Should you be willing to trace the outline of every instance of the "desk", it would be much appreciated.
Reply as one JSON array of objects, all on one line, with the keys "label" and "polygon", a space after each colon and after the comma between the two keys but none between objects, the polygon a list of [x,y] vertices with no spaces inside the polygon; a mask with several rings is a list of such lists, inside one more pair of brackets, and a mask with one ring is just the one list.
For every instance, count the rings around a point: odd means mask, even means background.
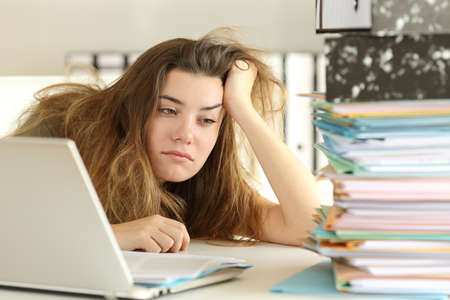
[{"label": "desk", "polygon": [[[285,246],[275,244],[263,243],[252,246],[227,247],[211,245],[203,241],[193,240],[189,246],[188,253],[193,254],[228,256],[245,259],[254,267],[247,270],[236,279],[231,281],[188,291],[160,298],[163,300],[170,300],[175,299],[179,300],[220,299],[231,299],[235,300],[240,299],[250,300],[257,299],[282,299],[286,300],[295,299],[310,299],[321,300],[330,299],[327,297],[317,297],[270,293],[269,290],[271,286],[292,275],[310,266],[323,260],[323,257],[301,248]],[[15,289],[4,289],[0,288],[0,300],[69,300],[98,299],[100,298],[41,292],[19,290]],[[351,296],[335,298],[341,300],[354,300],[368,298]],[[388,298],[381,298],[384,300]]]}]

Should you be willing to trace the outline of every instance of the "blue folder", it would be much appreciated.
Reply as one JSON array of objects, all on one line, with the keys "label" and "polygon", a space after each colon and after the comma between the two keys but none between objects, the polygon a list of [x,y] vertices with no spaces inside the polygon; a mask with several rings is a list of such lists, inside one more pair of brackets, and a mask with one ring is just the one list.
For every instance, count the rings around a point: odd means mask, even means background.
[{"label": "blue folder", "polygon": [[428,128],[424,127],[417,127],[401,129],[368,129],[364,130],[352,128],[331,123],[324,120],[312,120],[313,124],[317,127],[323,131],[328,132],[350,138],[365,139],[376,138],[399,137],[411,137],[415,136],[420,137],[434,135],[439,136],[444,134],[447,138],[450,134],[450,126],[438,127],[432,127]]},{"label": "blue folder", "polygon": [[325,260],[303,271],[299,272],[275,285],[271,287],[270,291],[274,293],[283,293],[300,295],[305,296],[330,297],[354,297],[359,299],[364,298],[371,299],[394,298],[398,297],[400,299],[407,297],[408,298],[435,300],[446,300],[449,298],[445,295],[373,295],[351,294],[338,292],[335,288],[331,261],[328,259]]},{"label": "blue folder", "polygon": [[393,128],[423,127],[450,126],[450,115],[438,116],[425,116],[403,117],[381,117],[377,118],[371,117],[364,118],[364,117],[353,118],[337,117],[328,112],[321,112],[318,111],[314,112],[314,117],[322,119],[331,123],[339,124],[344,126],[346,125],[358,129],[395,129]]}]

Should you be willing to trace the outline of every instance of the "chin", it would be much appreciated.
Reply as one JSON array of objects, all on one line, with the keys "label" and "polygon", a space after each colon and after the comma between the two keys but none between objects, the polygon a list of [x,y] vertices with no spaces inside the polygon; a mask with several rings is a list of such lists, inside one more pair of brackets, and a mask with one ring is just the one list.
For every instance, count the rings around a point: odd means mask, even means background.
[{"label": "chin", "polygon": [[166,182],[172,182],[176,183],[181,182],[188,180],[194,176],[195,174],[163,174],[160,176],[156,176],[160,179]]},{"label": "chin", "polygon": [[165,182],[177,183],[186,181],[187,180],[191,178],[192,177],[187,177],[189,178],[174,178],[164,179]]}]

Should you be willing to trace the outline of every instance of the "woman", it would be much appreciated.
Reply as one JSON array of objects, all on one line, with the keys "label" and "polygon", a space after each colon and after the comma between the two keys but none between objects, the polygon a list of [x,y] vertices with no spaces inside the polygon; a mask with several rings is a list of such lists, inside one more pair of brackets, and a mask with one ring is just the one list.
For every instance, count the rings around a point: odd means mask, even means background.
[{"label": "woman", "polygon": [[[254,55],[255,51],[233,41],[221,39],[211,34],[198,40],[174,39],[158,44],[141,55],[116,83],[104,89],[74,84],[65,84],[48,87],[37,93],[38,103],[29,110],[25,120],[12,135],[66,137],[75,141],[100,198],[119,244],[123,250],[141,249],[152,252],[178,252],[186,249],[191,237],[218,239],[232,239],[238,235],[265,241],[298,246],[312,227],[311,216],[314,208],[320,204],[314,178],[264,122],[263,117],[275,111],[271,99],[273,88],[277,86],[284,90],[282,84],[271,74],[270,69]],[[280,203],[276,204],[264,198],[248,185],[245,169],[238,157],[235,122],[245,134]]]}]

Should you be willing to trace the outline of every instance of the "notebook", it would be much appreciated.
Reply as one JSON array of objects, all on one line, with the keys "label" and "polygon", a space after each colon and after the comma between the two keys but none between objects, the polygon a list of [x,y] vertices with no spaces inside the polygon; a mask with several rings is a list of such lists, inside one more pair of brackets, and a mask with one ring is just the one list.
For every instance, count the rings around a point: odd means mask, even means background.
[{"label": "notebook", "polygon": [[[160,284],[147,281],[143,283],[136,282],[130,269],[131,263],[127,262],[119,247],[86,169],[73,141],[66,139],[15,137],[0,139],[0,197],[2,204],[0,211],[0,226],[2,230],[0,241],[2,248],[0,252],[0,286],[35,289],[136,299],[150,299],[163,294],[176,292],[227,280],[238,276],[247,266],[242,261],[224,260],[224,264],[217,264],[201,269],[191,277],[171,275],[175,277]],[[154,258],[145,258],[158,265],[159,255]],[[213,261],[218,259],[213,257],[205,263]]]}]

